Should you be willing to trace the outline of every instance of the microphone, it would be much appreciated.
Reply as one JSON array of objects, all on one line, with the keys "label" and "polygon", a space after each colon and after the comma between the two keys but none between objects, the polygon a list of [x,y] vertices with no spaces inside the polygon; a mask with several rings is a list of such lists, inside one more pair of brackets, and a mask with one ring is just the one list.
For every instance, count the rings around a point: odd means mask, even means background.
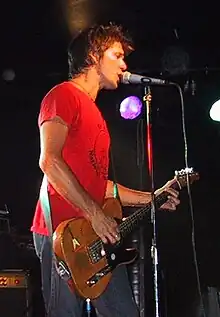
[{"label": "microphone", "polygon": [[158,85],[167,85],[172,84],[172,83],[162,79],[153,78],[140,75],[136,74],[133,74],[127,71],[125,71],[122,75],[120,80],[122,84],[141,84]]}]

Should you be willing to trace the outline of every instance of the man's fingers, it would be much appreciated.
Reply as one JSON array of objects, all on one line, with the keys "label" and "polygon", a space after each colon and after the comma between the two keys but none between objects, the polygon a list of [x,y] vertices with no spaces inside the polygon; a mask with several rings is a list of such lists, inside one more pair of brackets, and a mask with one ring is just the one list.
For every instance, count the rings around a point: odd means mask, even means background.
[{"label": "man's fingers", "polygon": [[173,195],[174,197],[178,197],[179,196],[179,192],[177,190],[170,188],[166,188],[166,191]]},{"label": "man's fingers", "polygon": [[114,229],[113,228],[109,228],[109,234],[111,238],[111,242],[114,243],[120,240],[120,236],[118,232]]},{"label": "man's fingers", "polygon": [[108,243],[108,241],[105,236],[106,235],[100,235],[100,237],[103,243],[106,244]]},{"label": "man's fingers", "polygon": [[109,242],[113,244],[117,241],[116,240],[115,236],[110,233],[111,232],[105,231],[107,232],[103,233],[102,238],[101,238],[104,243],[108,243]]},{"label": "man's fingers", "polygon": [[[104,243],[108,243],[109,242],[113,244],[120,240],[120,235],[115,229],[110,226],[106,226],[105,230],[103,230],[102,237],[103,238],[101,238]],[[104,240],[105,238],[105,242]]]},{"label": "man's fingers", "polygon": [[98,223],[96,218],[94,222],[93,225],[94,230],[101,239],[103,243],[111,243],[113,244],[120,240],[120,231],[117,223],[114,219],[107,216],[106,216],[100,221]]},{"label": "man's fingers", "polygon": [[174,203],[178,203],[181,201],[176,197],[168,195],[168,197],[167,197],[169,201],[173,202]]},{"label": "man's fingers", "polygon": [[112,218],[110,218],[107,226],[108,233],[110,234],[112,238],[111,241],[114,241],[111,243],[115,243],[115,242],[120,240],[120,233],[117,222]]},{"label": "man's fingers", "polygon": [[167,199],[168,197],[168,202],[172,205],[176,206],[180,204],[180,200],[177,198],[173,196],[168,196]]}]

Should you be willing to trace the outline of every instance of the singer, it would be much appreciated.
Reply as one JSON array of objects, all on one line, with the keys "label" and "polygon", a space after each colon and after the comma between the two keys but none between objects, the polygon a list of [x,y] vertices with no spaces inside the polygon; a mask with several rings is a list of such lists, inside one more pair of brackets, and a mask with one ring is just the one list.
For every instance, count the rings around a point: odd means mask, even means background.
[{"label": "singer", "polygon": [[[103,203],[106,198],[113,197],[113,182],[108,180],[109,152],[110,139],[106,123],[103,118],[95,103],[98,92],[102,89],[116,89],[123,74],[127,67],[124,60],[125,56],[133,50],[131,40],[123,34],[121,26],[110,24],[105,26],[94,26],[82,32],[70,43],[68,52],[69,74],[70,79],[52,88],[47,94],[42,101],[38,120],[41,150],[39,162],[40,167],[48,181],[47,188],[50,204],[52,226],[54,231],[62,221],[73,218],[85,217],[91,224],[96,234],[102,239],[103,243],[116,243],[120,238],[118,227],[114,219],[105,215],[102,209]],[[36,252],[40,260],[42,281],[42,288],[46,311],[48,317],[81,317],[83,300],[76,292],[72,292],[67,283],[58,272],[52,252],[50,233],[45,215],[44,204],[39,197],[31,229],[33,233]],[[127,276],[126,267],[122,265],[114,270],[111,280],[103,294],[92,301],[98,316],[113,317],[138,317],[139,313],[134,300]],[[122,204],[132,206],[144,205],[150,201],[150,193],[129,189],[118,184],[118,190]],[[169,210],[175,210],[179,203],[178,192],[169,188],[169,182],[157,192],[164,190],[169,192],[168,200],[162,207]]]}]

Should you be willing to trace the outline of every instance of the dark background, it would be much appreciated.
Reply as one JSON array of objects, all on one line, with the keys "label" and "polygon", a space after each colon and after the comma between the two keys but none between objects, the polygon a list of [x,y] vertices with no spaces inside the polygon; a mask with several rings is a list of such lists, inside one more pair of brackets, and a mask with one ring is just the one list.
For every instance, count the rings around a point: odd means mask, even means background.
[{"label": "dark background", "polygon": [[[90,25],[92,21],[101,22],[114,21],[123,25],[133,37],[136,50],[127,60],[130,71],[157,77],[162,77],[176,82],[181,86],[184,96],[184,106],[187,137],[189,166],[193,166],[200,175],[200,180],[192,185],[192,194],[194,224],[189,206],[187,192],[181,192],[181,205],[175,213],[159,213],[157,219],[160,268],[165,277],[162,284],[168,307],[169,317],[181,312],[184,316],[188,316],[197,291],[195,267],[192,251],[191,231],[193,223],[195,228],[196,251],[199,269],[199,275],[202,286],[220,286],[219,233],[219,224],[220,128],[220,124],[210,120],[209,113],[212,103],[220,97],[220,55],[218,11],[213,4],[208,6],[199,2],[157,2],[139,1],[134,3],[127,1],[39,1],[2,2],[0,11],[1,19],[0,106],[1,117],[0,134],[1,154],[0,158],[1,180],[0,209],[5,209],[6,203],[10,211],[10,222],[16,237],[16,244],[24,235],[28,241],[31,237],[29,232],[42,175],[38,167],[39,147],[39,139],[37,121],[40,103],[43,97],[52,86],[67,78],[67,59],[66,48],[71,36],[79,29]],[[121,183],[134,189],[150,189],[146,155],[141,160],[140,145],[144,143],[144,154],[146,154],[146,128],[144,111],[138,119],[131,121],[120,118],[118,109],[120,103],[125,96],[133,94],[143,97],[142,87],[120,87],[117,91],[100,93],[98,103],[108,123],[111,134],[117,179]],[[174,171],[185,167],[181,106],[178,91],[173,87],[152,87],[153,133],[154,155],[155,187],[162,186],[166,181],[174,176]],[[151,229],[147,226],[145,230],[146,256],[146,298],[148,317],[152,310],[151,263],[149,249],[151,238]],[[10,251],[13,256],[2,265],[25,266],[38,273],[38,264],[32,251],[25,247],[18,261],[16,252]],[[12,81],[8,76],[10,68],[14,73],[15,77]],[[1,245],[6,246],[1,237]],[[144,127],[141,132],[141,121]]]}]

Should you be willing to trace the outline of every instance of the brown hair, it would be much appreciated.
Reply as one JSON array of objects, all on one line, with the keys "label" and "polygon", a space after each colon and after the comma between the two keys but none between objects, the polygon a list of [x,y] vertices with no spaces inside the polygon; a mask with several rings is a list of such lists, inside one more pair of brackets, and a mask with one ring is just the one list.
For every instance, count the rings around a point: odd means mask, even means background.
[{"label": "brown hair", "polygon": [[73,77],[79,74],[84,72],[96,62],[91,58],[91,54],[96,55],[100,60],[104,53],[113,43],[117,42],[121,43],[126,56],[133,51],[133,44],[131,39],[128,35],[123,32],[122,27],[111,23],[107,25],[96,25],[82,32],[75,38],[71,42],[68,49],[69,77]]}]

